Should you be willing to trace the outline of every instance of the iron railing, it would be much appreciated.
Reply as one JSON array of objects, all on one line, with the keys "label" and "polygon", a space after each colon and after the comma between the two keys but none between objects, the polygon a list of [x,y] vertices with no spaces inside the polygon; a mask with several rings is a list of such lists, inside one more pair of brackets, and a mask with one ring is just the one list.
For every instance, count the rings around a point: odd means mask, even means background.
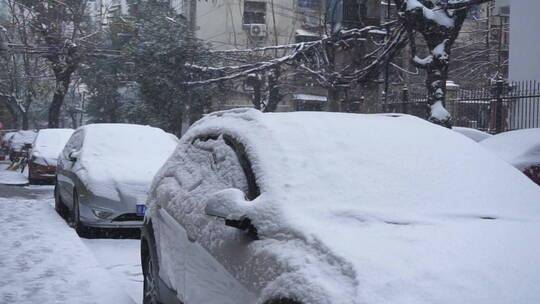
[{"label": "iron railing", "polygon": [[[491,133],[498,133],[511,130],[540,127],[540,81],[528,81],[508,83],[499,80],[494,82],[492,87],[472,90],[448,90],[446,108],[452,114],[454,126],[474,128]],[[405,87],[399,98],[387,99],[387,103],[381,103],[380,111],[386,112],[411,114],[423,118],[427,118],[429,114],[427,103],[426,92],[422,91],[409,92]]]}]

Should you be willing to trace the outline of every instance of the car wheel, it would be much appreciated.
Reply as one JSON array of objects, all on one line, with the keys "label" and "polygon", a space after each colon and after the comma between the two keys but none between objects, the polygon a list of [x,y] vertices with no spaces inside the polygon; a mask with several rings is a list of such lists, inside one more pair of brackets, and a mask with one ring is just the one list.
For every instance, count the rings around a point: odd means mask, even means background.
[{"label": "car wheel", "polygon": [[80,218],[80,213],[79,198],[78,194],[74,189],[73,200],[73,206],[71,216],[71,225],[75,230],[79,236],[84,237],[88,236],[88,228],[81,223]]},{"label": "car wheel", "polygon": [[152,244],[145,238],[143,238],[141,244],[141,251],[143,274],[143,304],[156,304],[161,303],[160,301],[159,292],[158,265],[157,257],[155,253],[155,249]]},{"label": "car wheel", "polygon": [[58,186],[56,183],[54,190],[55,208],[55,209],[58,214],[63,218],[65,218],[67,214],[68,209],[62,201],[60,197]]}]

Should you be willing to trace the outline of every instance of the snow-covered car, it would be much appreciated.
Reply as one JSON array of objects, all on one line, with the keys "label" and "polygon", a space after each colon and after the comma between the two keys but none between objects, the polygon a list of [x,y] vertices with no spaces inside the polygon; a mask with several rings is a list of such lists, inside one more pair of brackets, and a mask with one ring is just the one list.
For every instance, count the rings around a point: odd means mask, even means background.
[{"label": "snow-covered car", "polygon": [[532,129],[527,129],[511,131],[498,134],[481,142],[482,145],[513,166],[522,172],[540,186],[540,128],[534,128]]},{"label": "snow-covered car", "polygon": [[30,130],[21,130],[18,131],[10,137],[7,144],[8,146],[10,160],[16,160],[26,154],[31,147],[37,135],[37,132]]},{"label": "snow-covered car", "polygon": [[475,129],[471,128],[461,127],[452,127],[452,130],[461,134],[477,142],[479,142],[493,136],[491,134]]},{"label": "snow-covered car", "polygon": [[149,188],[155,174],[173,152],[179,141],[175,136],[160,129],[147,126],[126,124],[92,124],[81,127],[75,131],[66,144],[58,159],[56,184],[55,189],[55,209],[61,214],[69,213],[72,225],[78,233],[84,233],[88,231],[88,227],[111,228],[133,228],[140,227],[143,219],[143,210]]},{"label": "snow-covered car", "polygon": [[2,131],[1,133],[0,131],[0,160],[5,160],[7,154],[8,155],[9,153],[9,142],[10,138],[17,132],[8,131],[6,132]]},{"label": "snow-covered car", "polygon": [[1,145],[0,145],[2,149],[6,149],[8,148],[9,140],[10,140],[12,136],[14,136],[16,132],[10,131],[12,132],[2,132],[2,136],[0,140],[1,140]]},{"label": "snow-covered car", "polygon": [[336,113],[264,113],[254,110],[239,109],[211,114],[194,124],[181,139],[176,151],[156,175],[148,198],[146,214],[141,236],[141,255],[144,278],[144,303],[225,304],[309,304],[412,303],[540,303],[540,243],[537,238],[540,227],[540,190],[513,168],[470,140],[450,130],[407,115],[367,115]]},{"label": "snow-covered car", "polygon": [[28,177],[30,185],[40,182],[54,182],[55,180],[57,160],[65,145],[73,133],[74,129],[41,129],[38,133],[32,145],[32,148],[29,153],[30,156],[28,162]]}]

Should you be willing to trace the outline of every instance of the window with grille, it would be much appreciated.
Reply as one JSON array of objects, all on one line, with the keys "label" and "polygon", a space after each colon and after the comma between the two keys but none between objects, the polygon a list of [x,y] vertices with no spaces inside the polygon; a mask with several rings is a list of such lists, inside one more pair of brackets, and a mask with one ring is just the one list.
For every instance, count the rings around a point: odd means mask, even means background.
[{"label": "window with grille", "polygon": [[244,5],[243,24],[266,24],[266,2],[252,1],[244,1]]}]

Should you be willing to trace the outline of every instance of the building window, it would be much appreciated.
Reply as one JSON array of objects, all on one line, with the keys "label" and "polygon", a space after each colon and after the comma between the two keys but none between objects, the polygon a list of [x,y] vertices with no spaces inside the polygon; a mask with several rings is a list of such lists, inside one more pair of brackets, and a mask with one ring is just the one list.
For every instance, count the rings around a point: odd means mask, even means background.
[{"label": "building window", "polygon": [[468,11],[468,18],[474,20],[478,20],[480,17],[480,6],[478,5],[474,5],[470,7]]},{"label": "building window", "polygon": [[250,1],[245,1],[244,6],[243,24],[266,24],[266,2]]},{"label": "building window", "polygon": [[307,9],[311,9],[315,10],[319,9],[320,5],[320,0],[298,0],[298,7],[300,8]]}]

